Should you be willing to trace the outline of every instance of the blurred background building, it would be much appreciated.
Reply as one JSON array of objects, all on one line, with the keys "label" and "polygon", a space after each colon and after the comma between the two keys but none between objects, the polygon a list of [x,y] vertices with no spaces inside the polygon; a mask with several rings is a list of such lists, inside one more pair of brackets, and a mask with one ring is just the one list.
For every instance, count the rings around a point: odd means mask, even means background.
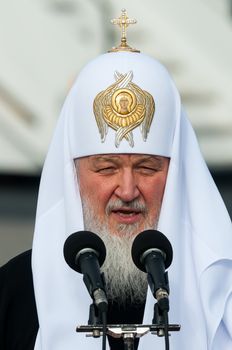
[{"label": "blurred background building", "polygon": [[63,102],[79,70],[91,59],[119,43],[120,37],[119,30],[108,21],[120,15],[121,8],[126,8],[129,16],[138,20],[138,24],[130,28],[128,38],[129,44],[158,59],[167,67],[174,79],[181,94],[183,103],[196,132],[204,156],[231,215],[232,213],[232,68],[232,0],[143,0],[84,0],[23,0],[19,2],[12,0],[0,0],[0,265],[16,254],[31,247],[37,196],[40,174],[51,136]]}]

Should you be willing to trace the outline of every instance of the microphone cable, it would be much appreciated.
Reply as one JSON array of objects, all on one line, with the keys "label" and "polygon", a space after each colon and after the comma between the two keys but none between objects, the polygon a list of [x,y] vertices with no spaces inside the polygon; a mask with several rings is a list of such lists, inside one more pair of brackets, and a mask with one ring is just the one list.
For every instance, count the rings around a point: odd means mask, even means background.
[{"label": "microphone cable", "polygon": [[168,319],[168,311],[166,310],[163,311],[164,326],[164,330],[165,346],[165,350],[169,350],[169,340],[168,325],[169,324]]},{"label": "microphone cable", "polygon": [[102,323],[103,327],[102,342],[102,350],[106,350],[106,346],[107,330],[107,314],[104,310],[104,312],[102,312]]}]

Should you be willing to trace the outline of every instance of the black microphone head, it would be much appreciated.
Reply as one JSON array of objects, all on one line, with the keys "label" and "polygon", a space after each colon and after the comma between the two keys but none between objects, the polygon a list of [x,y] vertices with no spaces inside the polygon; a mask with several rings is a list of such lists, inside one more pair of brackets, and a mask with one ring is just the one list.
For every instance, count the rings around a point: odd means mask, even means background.
[{"label": "black microphone head", "polygon": [[132,259],[135,265],[141,270],[145,272],[146,272],[145,266],[144,265],[141,260],[142,255],[148,250],[153,248],[161,250],[165,255],[164,264],[165,264],[165,268],[168,268],[172,262],[173,252],[171,244],[165,235],[160,232],[156,230],[146,230],[141,233],[135,238],[133,243],[131,252],[132,256]]},{"label": "black microphone head", "polygon": [[77,254],[83,249],[89,248],[95,250],[97,253],[97,255],[100,267],[104,262],[106,255],[106,249],[104,243],[101,238],[97,235],[89,231],[80,231],[72,234],[65,240],[63,251],[65,260],[70,267],[76,271],[81,273],[80,267],[76,261]]}]

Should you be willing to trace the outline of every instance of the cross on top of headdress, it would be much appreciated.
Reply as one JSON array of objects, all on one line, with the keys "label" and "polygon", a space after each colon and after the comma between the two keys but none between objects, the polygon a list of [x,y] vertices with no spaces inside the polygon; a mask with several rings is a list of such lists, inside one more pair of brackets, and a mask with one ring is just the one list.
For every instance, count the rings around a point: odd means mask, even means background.
[{"label": "cross on top of headdress", "polygon": [[136,24],[138,20],[134,19],[130,19],[127,15],[126,9],[122,9],[121,11],[121,15],[119,18],[113,19],[111,21],[112,24],[117,25],[121,28],[121,44],[117,47],[115,49],[115,47],[110,50],[110,52],[115,51],[125,51],[140,52],[139,50],[133,49],[127,44],[126,30],[129,25],[132,24]]}]

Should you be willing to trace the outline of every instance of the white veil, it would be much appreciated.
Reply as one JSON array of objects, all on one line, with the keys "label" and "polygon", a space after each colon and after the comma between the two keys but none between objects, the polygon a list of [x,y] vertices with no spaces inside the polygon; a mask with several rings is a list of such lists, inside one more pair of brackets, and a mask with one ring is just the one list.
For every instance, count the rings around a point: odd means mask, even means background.
[{"label": "white veil", "polygon": [[[214,184],[200,153],[194,133],[182,109],[178,92],[164,67],[154,60],[142,54],[128,53],[110,53],[99,57],[84,68],[77,79],[66,100],[51,143],[42,174],[37,210],[32,259],[34,286],[40,327],[34,350],[99,349],[101,345],[101,339],[88,338],[75,332],[76,324],[87,324],[89,305],[91,301],[80,275],[70,269],[63,259],[63,245],[68,235],[83,228],[82,208],[73,159],[91,154],[110,153],[141,153],[162,155],[171,157],[166,187],[161,210],[158,229],[166,235],[172,243],[175,258],[169,270],[170,294],[170,323],[181,323],[181,332],[171,335],[169,347],[173,350],[186,349],[211,350],[228,350],[232,348],[232,322],[230,318],[232,311],[232,234],[231,223],[221,198]],[[153,95],[156,107],[154,118],[148,137],[147,142],[143,142],[139,128],[133,130],[135,147],[131,148],[126,139],[122,141],[119,148],[114,147],[115,132],[109,128],[105,143],[101,143],[93,112],[93,102],[96,95],[114,82],[114,71],[121,73],[133,72],[133,82]],[[164,349],[164,340],[153,335],[145,335],[140,342],[139,349]],[[143,323],[151,323],[155,299],[148,293]]]}]

